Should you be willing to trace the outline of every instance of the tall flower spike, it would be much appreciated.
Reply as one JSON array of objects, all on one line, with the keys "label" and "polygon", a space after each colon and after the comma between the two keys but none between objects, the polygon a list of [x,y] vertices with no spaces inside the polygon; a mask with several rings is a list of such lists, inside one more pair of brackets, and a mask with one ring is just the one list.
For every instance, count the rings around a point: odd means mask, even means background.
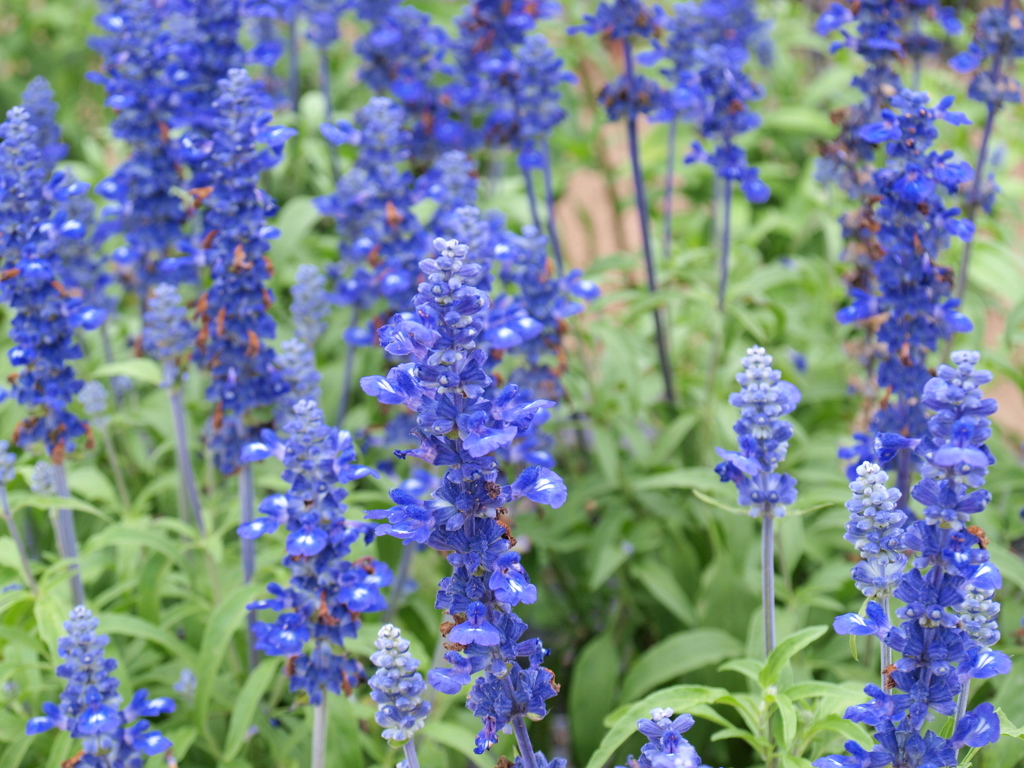
[{"label": "tall flower spike", "polygon": [[[846,718],[875,727],[879,745],[869,754],[853,742],[846,744],[853,757],[830,756],[814,763],[821,768],[867,764],[924,765],[919,755],[929,753],[935,766],[955,766],[956,750],[964,746],[979,748],[998,740],[1000,723],[990,703],[967,712],[971,679],[1007,674],[1011,662],[1006,655],[987,646],[999,636],[988,633],[985,617],[998,611],[990,596],[1002,581],[984,546],[982,529],[967,524],[986,506],[991,494],[982,490],[968,491],[981,485],[993,459],[985,443],[990,433],[988,417],[996,410],[995,400],[983,397],[980,387],[991,380],[991,373],[974,369],[980,358],[977,352],[954,352],[954,368],[943,364],[923,388],[922,404],[934,413],[928,421],[928,433],[918,444],[924,478],[913,489],[914,498],[926,507],[921,518],[906,526],[901,547],[918,554],[892,595],[904,605],[895,612],[900,622],[894,627],[884,606],[870,600],[865,615],[847,614],[836,618],[834,626],[839,634],[874,635],[902,656],[887,671],[883,688],[869,684],[865,690],[871,701],[849,708]],[[936,713],[955,717],[955,727],[949,740],[925,728]],[[970,617],[976,607],[980,620],[975,624]]]},{"label": "tall flower spike", "polygon": [[[659,289],[649,227],[649,213],[645,183],[641,164],[637,126],[638,116],[655,111],[664,99],[664,93],[656,82],[635,73],[634,44],[657,37],[664,24],[664,11],[659,5],[649,6],[638,0],[614,0],[611,4],[601,2],[595,14],[584,16],[584,24],[569,29],[570,33],[584,32],[591,35],[603,35],[622,42],[626,71],[617,79],[605,85],[598,97],[612,121],[625,116],[630,153],[636,202],[640,217],[648,289],[652,294]],[[669,333],[670,326],[662,309],[652,310],[660,369],[666,402],[674,405],[675,399]]]},{"label": "tall flower spike", "polygon": [[[950,59],[950,66],[959,73],[975,72],[968,93],[971,98],[984,103],[988,111],[982,137],[974,179],[965,188],[965,219],[974,222],[979,206],[990,214],[999,188],[990,174],[986,175],[996,114],[1008,103],[1015,104],[1021,102],[1021,84],[1014,75],[1017,61],[1024,56],[1024,11],[1014,6],[1012,0],[1005,0],[982,10],[977,17],[974,39],[969,48]],[[962,299],[967,288],[972,239],[964,244],[956,296]]]},{"label": "tall flower spike", "polygon": [[420,262],[425,279],[419,286],[413,314],[397,315],[380,332],[382,346],[392,355],[407,355],[411,361],[394,367],[387,375],[362,378],[362,390],[386,404],[404,404],[416,413],[419,448],[395,452],[399,457],[414,456],[447,469],[440,486],[426,502],[399,488],[391,492],[394,508],[367,513],[368,517],[386,520],[376,531],[445,552],[454,572],[440,583],[435,605],[447,613],[441,630],[451,648],[444,658],[451,666],[431,670],[427,680],[442,693],[455,694],[479,672],[466,704],[483,722],[475,750],[480,754],[495,743],[498,731],[511,724],[529,768],[536,766],[523,717],[540,718],[546,713],[545,700],[556,694],[552,673],[540,666],[546,653],[538,640],[520,640],[527,627],[513,611],[516,604],[536,601],[536,588],[530,583],[503,519],[509,503],[523,496],[536,503],[560,507],[567,495],[563,481],[550,470],[530,466],[504,486],[493,452],[511,444],[552,401],[526,401],[512,384],[489,397],[492,381],[485,371],[487,353],[477,345],[484,334],[488,295],[474,285],[481,277],[481,266],[471,261],[466,245],[438,238],[434,243],[438,256]]},{"label": "tall flower spike", "polygon": [[122,707],[123,700],[118,691],[119,681],[110,674],[118,667],[116,661],[105,658],[104,650],[109,642],[108,636],[95,634],[99,623],[89,610],[80,605],[73,609],[64,625],[67,635],[58,641],[58,652],[63,661],[55,670],[58,676],[68,681],[58,704],[43,703],[43,716],[32,718],[26,726],[26,734],[34,735],[53,729],[65,731],[73,738],[81,740],[83,753],[82,764],[97,768],[109,766],[140,766],[150,757],[172,749],[172,743],[158,731],[151,730],[147,718],[175,711],[175,702],[168,698],[149,699],[145,689],[137,691],[127,706]]},{"label": "tall flower spike", "polygon": [[295,337],[310,349],[314,349],[317,341],[326,329],[326,318],[330,315],[331,304],[326,288],[326,278],[317,266],[309,264],[303,264],[298,267],[293,284],[290,290],[292,299],[291,309],[295,330]]},{"label": "tall flower spike", "polygon": [[240,449],[256,435],[245,421],[249,411],[272,405],[287,387],[274,363],[274,354],[265,341],[274,337],[276,325],[268,310],[275,297],[267,285],[273,270],[268,254],[270,240],[279,232],[267,224],[267,217],[276,210],[273,200],[259,186],[260,174],[278,163],[284,143],[296,131],[270,124],[269,101],[264,89],[242,69],[232,69],[220,83],[220,95],[214,104],[219,113],[211,149],[202,167],[213,188],[206,200],[207,257],[213,282],[199,300],[202,328],[197,341],[196,360],[211,372],[212,381],[205,394],[216,405],[208,436],[218,468],[227,475],[238,470]]},{"label": "tall flower spike", "polygon": [[797,499],[796,479],[789,475],[775,471],[788,452],[788,442],[793,433],[792,424],[780,418],[792,412],[800,402],[801,396],[797,387],[781,379],[782,373],[772,367],[772,358],[762,347],[753,346],[742,360],[744,370],[735,377],[742,390],[729,396],[730,404],[740,409],[741,416],[734,426],[739,442],[739,452],[716,449],[723,462],[714,468],[723,482],[732,482],[736,485],[740,504],[749,506],[751,516],[760,517],[762,522],[762,604],[766,655],[775,648],[774,547],[774,518],[783,516],[787,506]]},{"label": "tall flower spike", "polygon": [[[379,707],[374,719],[384,729],[382,736],[394,745],[403,744],[407,748],[413,745],[412,735],[424,726],[431,707],[429,701],[420,697],[427,686],[418,670],[420,662],[409,653],[410,642],[403,638],[399,629],[391,624],[385,624],[378,632],[374,645],[378,649],[369,659],[378,669],[368,682],[371,692],[371,697]],[[416,765],[415,755],[409,759],[410,766]]]},{"label": "tall flower spike", "polygon": [[124,280],[143,295],[155,282],[179,282],[196,279],[194,263],[172,256],[171,248],[179,241],[186,216],[185,208],[171,189],[182,184],[176,161],[177,150],[169,129],[186,123],[187,111],[181,109],[182,90],[194,74],[191,60],[183,60],[177,55],[178,45],[171,32],[178,5],[174,3],[154,3],[143,0],[102,0],[96,22],[105,34],[91,39],[90,46],[104,58],[101,71],[87,74],[88,79],[103,86],[107,93],[106,104],[117,112],[112,124],[113,135],[129,144],[130,156],[113,174],[98,184],[96,191],[110,202],[103,210],[98,240],[121,234],[125,243],[112,254]]},{"label": "tall flower spike", "polygon": [[239,527],[238,534],[245,540],[257,539],[282,527],[287,530],[283,563],[292,575],[287,586],[269,585],[271,597],[251,603],[250,610],[271,610],[278,614],[272,623],[257,622],[253,628],[257,649],[269,655],[290,657],[290,687],[293,692],[305,691],[313,705],[320,705],[326,692],[347,692],[363,678],[362,666],[344,652],[345,637],[356,637],[362,613],[384,610],[385,603],[380,590],[392,581],[387,565],[368,557],[355,562],[347,559],[353,545],[361,538],[369,542],[373,534],[371,525],[345,520],[345,483],[376,473],[355,463],[355,453],[349,433],[326,425],[316,401],[304,400],[294,405],[291,418],[284,424],[285,441],[269,430],[263,430],[262,442],[250,443],[242,460],[256,460],[274,456],[284,463],[283,479],[291,485],[286,493],[269,496],[259,505],[260,517]]}]

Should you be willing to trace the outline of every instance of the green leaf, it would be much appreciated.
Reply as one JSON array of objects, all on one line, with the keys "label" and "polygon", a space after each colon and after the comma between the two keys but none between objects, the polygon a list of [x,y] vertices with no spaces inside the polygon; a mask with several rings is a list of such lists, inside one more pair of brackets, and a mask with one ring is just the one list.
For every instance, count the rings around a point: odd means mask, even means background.
[{"label": "green leaf", "polygon": [[430,720],[423,731],[423,737],[454,750],[480,768],[493,768],[493,761],[475,753],[472,747],[476,734],[472,731],[454,723]]},{"label": "green leaf", "polygon": [[705,686],[681,685],[663,689],[651,694],[639,701],[617,709],[606,718],[605,724],[608,728],[599,746],[591,756],[585,768],[601,768],[611,759],[615,752],[636,730],[636,720],[649,716],[650,710],[655,707],[670,707],[677,713],[687,712],[702,704],[713,704],[728,693],[724,689]]},{"label": "green leaf", "polygon": [[629,570],[632,576],[639,581],[656,600],[684,624],[692,626],[698,623],[692,603],[689,597],[679,584],[671,569],[654,557],[644,557],[630,564]]},{"label": "green leaf", "polygon": [[630,557],[631,553],[621,540],[606,543],[598,552],[592,572],[588,581],[588,587],[591,592],[595,592],[603,586],[611,577]]},{"label": "green leaf", "polygon": [[209,742],[209,747],[216,751],[217,747],[209,727],[209,709],[220,669],[235,632],[244,625],[247,613],[246,605],[263,590],[258,584],[248,584],[238,588],[224,598],[223,602],[214,609],[205,628],[201,642],[198,660],[195,667],[197,682],[194,710],[196,724]]},{"label": "green leaf", "polygon": [[600,731],[592,727],[594,723],[598,723],[613,708],[616,701],[615,691],[621,663],[619,650],[611,634],[607,632],[590,639],[582,648],[573,663],[568,706],[573,751],[580,763],[599,745],[601,736]]},{"label": "green leaf", "polygon": [[996,713],[999,718],[1000,724],[1000,734],[1004,736],[1010,736],[1011,738],[1024,739],[1024,727],[1017,727],[1012,722],[1005,714],[1001,708],[997,708]]},{"label": "green leaf", "polygon": [[782,749],[787,749],[795,739],[797,727],[797,712],[792,700],[788,698],[785,694],[780,693],[775,696],[775,702],[779,712],[783,727]]},{"label": "green leaf", "polygon": [[40,636],[50,651],[51,659],[59,659],[57,650],[59,638],[66,634],[62,624],[67,618],[70,611],[69,603],[62,597],[58,597],[56,593],[67,588],[62,582],[54,585],[55,589],[40,594],[35,603],[33,610],[37,628]]},{"label": "green leaf", "polygon": [[65,509],[84,512],[99,518],[109,525],[114,521],[107,513],[90,503],[73,496],[69,497],[18,492],[9,493],[9,498],[13,512],[28,507],[41,510],[58,509]]},{"label": "green leaf", "polygon": [[280,666],[280,658],[264,658],[249,675],[235,702],[231,715],[223,755],[224,761],[231,761],[238,755],[244,745],[249,730],[264,695],[273,681]]},{"label": "green leaf", "polygon": [[692,492],[698,499],[709,505],[733,514],[748,515],[748,509],[725,504],[698,490],[694,489]]},{"label": "green leaf", "polygon": [[710,489],[716,487],[719,481],[713,471],[702,468],[682,468],[674,470],[649,475],[636,481],[632,486],[639,491],[678,489],[690,490],[695,489]]},{"label": "green leaf", "polygon": [[830,628],[826,625],[818,625],[803,629],[782,641],[769,656],[764,669],[759,677],[760,684],[764,688],[777,683],[783,669],[794,656],[824,635]]},{"label": "green leaf", "polygon": [[700,628],[676,633],[655,644],[643,652],[630,667],[623,684],[623,700],[632,700],[667,682],[689,672],[718,663],[742,653],[742,644],[730,634],[720,629],[710,628]]},{"label": "green leaf", "polygon": [[105,635],[119,635],[135,639],[143,639],[162,647],[171,655],[178,658],[188,667],[194,668],[196,661],[195,653],[191,647],[182,641],[172,632],[133,615],[120,613],[103,613],[96,616]]},{"label": "green leaf", "polygon": [[21,735],[5,747],[0,754],[0,768],[18,768],[21,766],[25,756],[31,747],[35,738],[31,736]]},{"label": "green leaf", "polygon": [[124,376],[141,383],[159,386],[163,380],[163,373],[159,364],[150,358],[139,357],[104,364],[93,371],[93,378],[111,378],[117,376]]}]

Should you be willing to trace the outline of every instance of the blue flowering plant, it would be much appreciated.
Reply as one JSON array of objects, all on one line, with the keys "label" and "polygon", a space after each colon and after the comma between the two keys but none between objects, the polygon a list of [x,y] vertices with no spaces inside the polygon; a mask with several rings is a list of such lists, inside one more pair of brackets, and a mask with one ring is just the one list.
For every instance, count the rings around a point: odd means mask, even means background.
[{"label": "blue flowering plant", "polygon": [[493,746],[501,729],[511,726],[528,761],[534,753],[526,733],[524,717],[541,718],[546,712],[545,700],[556,694],[552,673],[541,665],[546,652],[538,639],[522,639],[527,627],[514,611],[516,605],[535,602],[537,594],[512,546],[507,505],[521,497],[558,508],[566,499],[565,483],[550,469],[529,466],[507,483],[493,453],[510,444],[551,401],[524,401],[515,385],[508,385],[488,397],[492,381],[485,369],[486,352],[477,345],[484,332],[489,296],[474,285],[482,274],[464,244],[439,238],[433,243],[438,255],[420,262],[424,277],[410,314],[398,315],[380,331],[381,343],[389,354],[411,358],[384,375],[363,378],[362,389],[385,404],[403,404],[416,412],[418,448],[395,452],[401,457],[412,456],[447,469],[440,486],[427,501],[397,489],[390,494],[395,507],[368,514],[383,521],[376,532],[445,552],[454,572],[439,585],[436,604],[447,616],[440,628],[449,648],[444,665],[428,672],[429,684],[443,693],[454,694],[472,682],[467,704],[483,725],[476,742],[478,753]]},{"label": "blue flowering plant", "polygon": [[[913,487],[912,496],[924,507],[919,518],[897,528],[895,538],[884,529],[890,551],[875,556],[901,566],[906,559],[902,552],[914,555],[905,573],[889,566],[871,575],[860,565],[852,573],[860,586],[870,581],[865,612],[840,616],[833,625],[840,634],[873,635],[901,657],[883,668],[881,685],[870,684],[864,689],[871,700],[848,709],[846,718],[873,727],[878,744],[869,753],[853,741],[846,744],[849,756],[830,756],[814,762],[818,768],[863,765],[957,765],[957,750],[967,747],[975,751],[998,740],[1001,727],[992,704],[985,702],[969,710],[970,682],[1010,672],[1010,658],[991,647],[999,638],[995,593],[1002,579],[986,548],[986,534],[974,521],[992,497],[981,487],[993,459],[986,442],[990,434],[989,417],[996,409],[996,401],[985,397],[980,387],[991,380],[991,373],[976,368],[980,354],[966,351],[952,353],[952,366],[942,364],[920,393],[922,405],[931,412],[926,435],[915,444],[922,461],[922,480]],[[876,489],[875,523],[892,499],[878,473],[864,473],[883,486]],[[952,717],[953,727],[945,736],[926,726],[937,715]],[[901,602],[893,625],[886,597],[890,594]]]},{"label": "blue flowering plant", "polygon": [[73,759],[75,764],[88,768],[142,768],[149,756],[170,752],[173,744],[161,732],[152,729],[147,719],[175,711],[175,701],[164,697],[150,699],[145,689],[137,690],[126,707],[119,692],[119,680],[111,675],[117,669],[117,662],[104,656],[109,637],[96,633],[98,621],[86,607],[80,605],[73,609],[64,625],[66,636],[59,639],[58,652],[63,661],[56,669],[56,674],[67,681],[58,704],[48,702],[43,705],[43,715],[29,720],[25,733],[32,735],[55,729],[67,732],[73,739],[80,740],[81,750]]}]

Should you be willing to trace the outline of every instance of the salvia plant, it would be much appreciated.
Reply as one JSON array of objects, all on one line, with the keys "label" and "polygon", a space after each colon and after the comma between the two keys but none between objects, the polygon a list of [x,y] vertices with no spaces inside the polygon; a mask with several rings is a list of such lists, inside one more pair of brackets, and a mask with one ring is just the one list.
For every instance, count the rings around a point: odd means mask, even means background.
[{"label": "salvia plant", "polygon": [[1024,589],[1020,405],[1024,285],[1013,220],[1024,15],[1020,0],[715,1],[381,0],[56,0],[0,8],[0,317],[6,336],[0,421],[0,768],[293,768],[474,766],[508,768],[705,768],[709,765],[778,768],[1013,768],[1024,755],[1020,670],[1013,665]]}]

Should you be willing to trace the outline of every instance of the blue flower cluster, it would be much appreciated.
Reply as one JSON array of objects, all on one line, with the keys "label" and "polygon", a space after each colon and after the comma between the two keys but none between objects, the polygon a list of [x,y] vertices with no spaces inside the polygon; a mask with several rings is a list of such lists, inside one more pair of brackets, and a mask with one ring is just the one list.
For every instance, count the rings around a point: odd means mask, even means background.
[{"label": "blue flower cluster", "polygon": [[220,115],[202,167],[213,189],[205,200],[206,258],[213,283],[200,298],[197,311],[203,325],[197,338],[196,359],[213,377],[205,396],[216,405],[209,437],[218,468],[227,474],[237,470],[241,448],[253,437],[244,420],[248,411],[273,404],[288,387],[274,364],[274,352],[264,341],[275,336],[275,322],[267,310],[275,298],[267,285],[272,273],[268,240],[278,234],[265,220],[276,210],[273,200],[259,187],[259,174],[278,163],[283,144],[295,130],[271,125],[267,93],[244,69],[232,69],[220,84],[221,94],[214,103]]},{"label": "blue flower cluster", "polygon": [[900,490],[887,488],[888,475],[875,464],[865,462],[856,468],[856,478],[849,485],[853,497],[845,505],[851,514],[843,537],[855,546],[863,559],[851,571],[858,588],[866,596],[879,598],[890,595],[901,579],[907,563],[903,550],[903,526],[908,516],[896,506],[901,496]]},{"label": "blue flower cluster", "polygon": [[88,186],[61,171],[53,170],[55,136],[50,131],[41,133],[26,108],[13,107],[0,127],[0,297],[17,313],[10,325],[10,335],[14,345],[7,355],[16,372],[10,379],[12,395],[30,412],[16,430],[14,442],[21,447],[41,442],[59,464],[65,452],[73,451],[76,439],[86,434],[86,425],[68,409],[82,385],[67,362],[82,356],[74,337],[75,329],[91,330],[101,326],[106,311],[85,304],[81,287],[63,284],[64,270],[61,253],[69,241],[77,241],[86,235],[85,225],[71,216],[71,200],[86,193]]},{"label": "blue flower cluster", "polygon": [[924,433],[925,421],[917,396],[928,379],[925,358],[941,339],[949,339],[953,333],[971,331],[971,322],[958,310],[959,302],[951,297],[951,271],[936,262],[952,235],[966,241],[973,237],[973,224],[957,218],[959,209],[946,207],[942,190],[951,195],[973,174],[969,164],[953,159],[953,152],[937,152],[931,148],[937,136],[936,120],[961,125],[969,121],[960,113],[949,111],[951,96],[930,107],[928,94],[905,90],[892,99],[892,108],[882,110],[882,119],[861,127],[859,136],[873,144],[885,144],[888,163],[874,173],[874,184],[880,199],[876,215],[878,255],[874,267],[878,292],[853,288],[853,303],[836,314],[839,322],[847,323],[885,316],[877,335],[888,351],[878,367],[878,384],[891,393],[886,405],[877,412],[872,425],[875,431],[916,435]]},{"label": "blue flower cluster", "polygon": [[355,637],[360,625],[360,614],[386,608],[381,589],[391,584],[391,573],[387,565],[368,557],[355,561],[348,559],[352,547],[361,537],[368,543],[374,534],[371,525],[346,520],[345,484],[376,473],[357,464],[350,434],[327,425],[315,400],[302,400],[293,406],[292,417],[282,426],[287,439],[281,441],[273,431],[264,429],[259,441],[247,445],[242,461],[257,461],[275,455],[285,466],[282,478],[291,485],[286,493],[267,496],[259,506],[261,516],[238,527],[238,535],[250,541],[283,528],[287,530],[283,564],[292,575],[287,587],[272,583],[267,587],[272,597],[249,604],[251,610],[271,610],[278,614],[274,623],[254,623],[255,648],[272,656],[289,656],[290,690],[306,692],[312,705],[321,703],[324,691],[348,693],[364,676],[360,663],[335,649],[344,647],[345,637]]},{"label": "blue flower cluster", "polygon": [[[888,672],[886,686],[903,692],[895,694],[870,684],[865,690],[871,701],[849,708],[845,717],[874,727],[879,744],[870,754],[851,741],[846,745],[851,757],[833,756],[815,762],[819,768],[871,765],[956,765],[956,750],[963,746],[980,747],[997,741],[1000,723],[990,703],[966,712],[969,681],[1007,673],[1011,662],[1005,654],[988,647],[999,639],[994,621],[999,605],[990,598],[1001,583],[999,571],[990,560],[981,529],[969,524],[973,515],[983,510],[991,496],[980,487],[993,459],[985,443],[990,433],[988,417],[996,410],[996,401],[984,397],[979,387],[992,379],[990,373],[974,369],[980,358],[977,352],[955,352],[952,357],[955,367],[942,365],[923,388],[922,403],[932,412],[926,437],[918,442],[917,451],[922,458],[924,479],[913,488],[913,497],[925,506],[923,516],[904,529],[901,548],[918,553],[910,570],[903,575],[892,595],[904,604],[896,611],[901,624],[893,626],[885,608],[871,600],[865,614],[847,614],[836,619],[835,628],[840,634],[874,635],[902,656]],[[951,740],[922,729],[933,713],[958,716]]]},{"label": "blue flower cluster", "polygon": [[801,398],[800,390],[789,382],[783,381],[781,372],[772,367],[772,357],[761,347],[753,346],[742,360],[744,370],[735,376],[742,390],[729,396],[730,404],[740,409],[741,416],[734,426],[738,439],[739,452],[716,448],[723,461],[714,468],[723,482],[734,482],[737,487],[740,504],[749,506],[751,517],[779,517],[784,515],[786,507],[797,499],[796,479],[788,474],[775,472],[779,463],[785,459],[793,432],[792,425],[781,417],[793,412]]},{"label": "blue flower cluster", "polygon": [[161,364],[164,374],[164,386],[171,386],[176,382],[187,364],[187,357],[197,335],[188,318],[188,314],[177,287],[167,283],[160,283],[152,288],[143,317],[145,330],[143,334],[143,349],[145,353]]},{"label": "blue flower cluster", "polygon": [[[993,121],[996,113],[1006,104],[1015,104],[1021,102],[1021,84],[1015,76],[1015,62],[1024,56],[1024,12],[1007,1],[981,9],[978,15],[974,38],[968,49],[954,56],[950,61],[951,68],[960,73],[975,73],[968,91],[970,98],[985,103],[989,111],[983,138],[983,153],[979,158],[979,176],[984,168]],[[967,198],[968,212],[979,206],[990,213],[999,189],[992,178],[975,178]]]},{"label": "blue flower cluster", "polygon": [[450,68],[444,61],[445,54],[451,47],[450,40],[443,29],[431,23],[432,16],[409,5],[388,2],[386,12],[374,18],[370,30],[355,43],[354,50],[363,60],[359,73],[360,79],[378,95],[389,95],[404,108],[406,125],[410,132],[409,147],[413,160],[424,165],[446,149],[465,147],[465,126],[451,112],[448,98],[439,82],[442,75],[450,72]]},{"label": "blue flower cluster", "polygon": [[64,662],[57,667],[56,674],[68,681],[58,704],[43,703],[43,716],[32,718],[26,726],[26,733],[32,736],[55,728],[66,732],[74,739],[81,739],[83,752],[75,764],[84,768],[142,768],[148,757],[172,749],[172,743],[158,731],[151,730],[147,718],[175,711],[175,702],[168,698],[149,699],[145,688],[136,692],[127,706],[120,708],[123,701],[119,693],[119,681],[110,675],[117,667],[116,661],[105,658],[104,649],[109,642],[108,636],[95,634],[99,623],[89,610],[80,605],[73,609],[64,625],[67,635],[58,641],[58,653]]},{"label": "blue flower cluster", "polygon": [[295,337],[312,350],[327,327],[326,319],[330,313],[331,304],[326,285],[326,278],[317,266],[309,264],[303,264],[298,267],[291,290],[292,303],[290,308],[295,330]]},{"label": "blue flower cluster", "polygon": [[[382,297],[392,313],[406,306],[415,291],[418,260],[428,247],[425,231],[412,209],[418,198],[412,173],[407,167],[411,137],[404,127],[405,113],[401,106],[384,97],[375,97],[357,113],[355,123],[342,122],[322,125],[323,136],[334,145],[354,144],[360,149],[354,167],[340,177],[333,195],[316,198],[315,203],[321,213],[334,219],[340,242],[341,265],[335,274],[336,293],[339,303],[366,310]],[[345,334],[348,344],[371,344],[374,337],[368,327],[354,327]]]},{"label": "blue flower cluster", "polygon": [[128,143],[131,152],[127,160],[109,177],[97,185],[97,192],[110,202],[103,210],[100,240],[120,233],[126,242],[113,253],[125,281],[133,285],[143,296],[153,282],[177,282],[196,279],[194,263],[178,259],[162,260],[180,237],[187,211],[171,189],[182,184],[171,128],[185,124],[183,90],[195,75],[182,56],[180,41],[172,30],[181,26],[181,2],[153,3],[142,0],[103,0],[96,22],[107,34],[91,39],[91,45],[103,58],[103,70],[88,74],[88,78],[107,89],[106,105],[118,112],[112,123],[112,134]]},{"label": "blue flower cluster", "polygon": [[413,734],[422,728],[431,708],[430,702],[420,697],[427,686],[418,670],[420,662],[409,653],[410,642],[403,638],[399,629],[391,624],[387,624],[379,629],[374,645],[378,649],[369,659],[378,669],[368,681],[372,698],[379,706],[374,720],[384,729],[382,737],[393,743],[400,743],[411,739]]},{"label": "blue flower cluster", "polygon": [[674,119],[680,117],[693,121],[703,139],[716,143],[714,150],[709,152],[696,142],[687,162],[708,162],[721,178],[738,182],[745,195],[754,203],[763,203],[770,197],[770,189],[760,178],[757,169],[749,166],[746,150],[735,144],[735,137],[760,126],[760,116],[749,108],[750,102],[763,98],[763,89],[744,72],[751,50],[764,47],[768,24],[757,17],[752,0],[705,0],[699,3],[680,3],[665,23],[666,38],[664,42],[655,41],[655,49],[670,65],[665,73],[673,83],[655,117]]},{"label": "blue flower cluster", "polygon": [[540,666],[546,653],[538,640],[522,640],[527,625],[513,612],[516,605],[536,601],[536,591],[521,564],[505,519],[509,502],[521,497],[556,507],[565,502],[566,489],[560,478],[547,468],[529,467],[508,484],[500,484],[501,472],[492,453],[512,443],[552,401],[522,399],[517,386],[509,385],[487,397],[492,381],[486,372],[486,353],[477,343],[484,336],[489,297],[476,286],[483,269],[468,258],[467,246],[439,238],[433,243],[439,255],[420,263],[425,279],[419,286],[412,313],[397,315],[380,332],[381,344],[389,354],[412,358],[383,376],[364,377],[361,382],[363,390],[385,404],[404,404],[417,414],[418,447],[395,455],[416,457],[447,470],[440,486],[426,502],[399,488],[391,492],[393,508],[367,513],[370,518],[385,519],[376,531],[446,552],[454,573],[441,581],[435,604],[451,618],[440,626],[449,650],[444,657],[451,666],[431,670],[427,678],[435,689],[452,695],[471,682],[473,674],[480,671],[466,704],[484,723],[477,739],[477,751],[482,753],[496,742],[498,731],[528,715],[537,719],[547,713],[544,701],[556,694],[552,673]]},{"label": "blue flower cluster", "polygon": [[626,764],[640,768],[706,768],[695,749],[682,734],[691,729],[695,722],[690,714],[681,714],[673,718],[673,710],[669,708],[656,708],[651,710],[650,717],[638,720],[637,727],[641,734],[648,738],[648,743],[643,746],[639,758],[630,758]]},{"label": "blue flower cluster", "polygon": [[602,1],[593,15],[584,15],[584,23],[569,29],[570,34],[581,32],[591,35],[602,35],[613,40],[620,40],[625,48],[626,68],[624,73],[604,86],[598,97],[599,101],[604,105],[610,120],[617,120],[624,116],[631,120],[642,114],[647,114],[660,109],[665,102],[665,93],[658,83],[635,72],[633,46],[637,41],[654,39],[660,34],[666,23],[666,14],[659,5],[648,6],[639,0],[615,0],[610,4]]}]

